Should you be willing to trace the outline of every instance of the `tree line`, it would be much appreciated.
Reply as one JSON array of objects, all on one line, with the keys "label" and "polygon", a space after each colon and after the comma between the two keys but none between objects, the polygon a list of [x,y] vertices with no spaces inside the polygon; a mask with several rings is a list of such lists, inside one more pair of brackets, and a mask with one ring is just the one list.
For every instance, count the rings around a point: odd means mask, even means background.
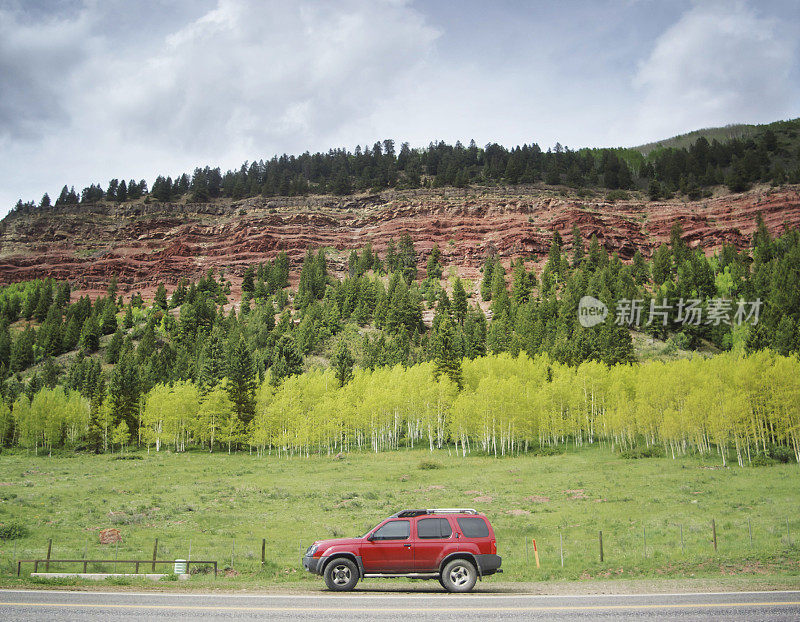
[{"label": "tree line", "polygon": [[[79,412],[77,394],[88,404],[90,426],[81,441],[86,449],[103,450],[113,445],[113,433],[145,443],[144,416],[151,391],[160,384],[203,399],[213,393],[216,407],[230,403],[238,430],[216,430],[212,446],[224,438],[241,439],[256,416],[259,390],[277,390],[287,382],[303,382],[313,367],[330,368],[341,388],[362,373],[432,365],[433,383],[448,381],[458,390],[468,385],[464,366],[488,355],[541,357],[573,368],[589,362],[610,366],[636,362],[630,327],[616,321],[622,299],[639,299],[644,309],[656,304],[677,307],[682,299],[698,299],[698,310],[709,313],[714,300],[763,300],[763,311],[757,321],[681,323],[675,318],[640,325],[638,331],[662,339],[664,357],[696,349],[753,353],[768,349],[784,356],[796,356],[800,343],[800,234],[792,229],[773,239],[760,216],[750,249],[740,251],[727,244],[712,258],[687,246],[677,224],[670,239],[647,261],[638,252],[628,264],[606,251],[594,236],[586,243],[576,229],[568,242],[555,234],[542,272],[527,268],[521,259],[505,265],[495,253],[488,252],[480,280],[474,283],[450,275],[437,246],[422,261],[410,235],[405,234],[381,255],[368,246],[350,253],[343,279],[331,275],[325,250],[309,250],[300,265],[292,267],[286,253],[243,271],[239,305],[231,304],[231,282],[227,275],[210,272],[194,283],[183,279],[170,291],[161,283],[148,304],[137,291],[125,298],[112,277],[104,297],[73,299],[70,283],[42,279],[0,288],[0,396],[11,412],[20,399],[32,406],[38,394],[70,401],[72,411]],[[597,326],[584,327],[577,321],[579,300],[592,295],[609,307],[608,317]],[[16,443],[20,435],[11,416],[5,442]],[[297,289],[288,288],[290,270],[300,269]],[[429,325],[422,321],[426,310],[433,314]]]},{"label": "tree line", "polygon": [[449,446],[462,455],[477,453],[497,456],[534,452],[549,452],[565,446],[601,443],[624,452],[639,444],[650,450],[645,455],[719,454],[724,464],[734,459],[741,466],[772,460],[800,462],[800,363],[796,357],[784,357],[766,350],[747,356],[729,353],[715,357],[611,366],[591,361],[569,367],[544,356],[489,355],[464,362],[462,388],[446,377],[436,378],[434,363],[355,370],[344,385],[334,368],[291,377],[277,387],[267,381],[257,387],[253,413],[246,422],[237,413],[237,407],[225,385],[205,388],[190,381],[154,385],[143,397],[138,414],[137,435],[133,437],[124,419],[115,424],[112,405],[104,405],[93,415],[91,403],[77,391],[58,388],[41,390],[31,399],[22,394],[11,406],[0,404],[0,440],[34,451],[84,447],[95,436],[103,449],[122,451],[131,442],[155,451],[167,448],[179,452],[192,448],[214,451],[247,448],[260,454],[290,455],[331,454],[347,451],[384,451],[420,445],[431,449]]},{"label": "tree line", "polygon": [[[570,149],[558,144],[545,151],[535,142],[511,148],[494,143],[479,147],[475,144],[432,142],[426,147],[412,149],[406,141],[398,150],[390,139],[350,150],[334,149],[324,152],[276,156],[271,159],[243,163],[238,169],[222,172],[220,168],[202,167],[175,177],[158,174],[149,192],[145,181],[111,179],[105,190],[101,184],[92,184],[79,192],[65,185],[54,205],[140,200],[207,202],[220,198],[236,200],[256,196],[289,196],[313,194],[347,195],[357,192],[451,186],[464,187],[475,184],[533,184],[564,185],[574,188],[602,188],[619,193],[628,190],[643,190],[654,200],[680,194],[694,200],[709,194],[709,187],[724,184],[733,192],[745,191],[752,183],[800,183],[800,144],[797,139],[800,119],[762,126],[751,136],[721,142],[700,137],[689,148],[659,147],[644,155],[635,149]],[[51,198],[46,193],[38,203],[19,200],[13,210],[23,212],[51,205]]]}]

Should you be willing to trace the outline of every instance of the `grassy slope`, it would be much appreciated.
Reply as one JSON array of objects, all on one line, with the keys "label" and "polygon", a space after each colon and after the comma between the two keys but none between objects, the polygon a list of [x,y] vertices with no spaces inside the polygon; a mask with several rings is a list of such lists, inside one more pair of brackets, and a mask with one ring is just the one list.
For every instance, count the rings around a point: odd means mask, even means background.
[{"label": "grassy slope", "polygon": [[763,126],[744,124],[733,124],[721,127],[706,128],[692,131],[688,133],[634,147],[634,149],[645,155],[657,148],[669,147],[676,148],[687,148],[694,144],[701,137],[705,137],[710,143],[715,139],[720,142],[724,142],[736,138],[741,138],[750,136]]},{"label": "grassy slope", "polygon": [[[43,557],[48,537],[53,539],[53,557],[80,557],[87,545],[89,558],[114,557],[114,547],[98,545],[97,529],[117,526],[123,535],[118,557],[149,558],[155,536],[159,538],[162,559],[187,557],[191,540],[193,559],[215,559],[228,566],[234,537],[236,578],[221,578],[215,586],[282,584],[313,580],[298,569],[298,555],[313,539],[360,534],[390,513],[405,507],[468,506],[485,511],[495,526],[505,571],[502,579],[516,581],[654,577],[715,576],[735,574],[800,576],[798,466],[784,465],[762,468],[720,468],[716,460],[700,458],[623,460],[605,448],[593,447],[549,457],[454,457],[444,450],[430,454],[422,449],[381,454],[352,454],[341,460],[324,457],[282,459],[220,454],[145,454],[143,460],[117,461],[107,456],[43,457],[4,453],[0,459],[0,523],[18,519],[30,526],[31,534],[21,541],[0,543],[0,584],[18,584],[12,573],[11,557]],[[524,539],[536,538],[543,564],[539,571],[525,554]],[[712,553],[710,519],[716,518],[720,553]],[[259,572],[261,537],[267,538],[267,567]],[[605,563],[598,562],[598,530],[604,530]],[[559,533],[563,534],[565,563],[562,570],[559,555]],[[419,464],[432,459],[442,468],[421,469]],[[643,528],[647,530],[648,559],[643,556]],[[209,585],[212,579],[196,577],[192,585]],[[747,519],[753,528],[753,548],[749,546]],[[681,553],[679,525],[683,525],[685,553]],[[786,537],[786,517],[792,534],[791,544]]]}]

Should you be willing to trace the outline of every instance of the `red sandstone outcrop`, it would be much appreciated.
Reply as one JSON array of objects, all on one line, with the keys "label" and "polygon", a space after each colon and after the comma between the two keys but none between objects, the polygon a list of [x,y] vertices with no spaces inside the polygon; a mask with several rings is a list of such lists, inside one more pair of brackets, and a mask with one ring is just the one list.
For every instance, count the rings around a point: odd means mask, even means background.
[{"label": "red sandstone outcrop", "polygon": [[[114,273],[122,284],[145,289],[160,281],[175,283],[181,276],[196,277],[211,269],[225,269],[228,274],[240,274],[245,266],[271,258],[284,249],[296,268],[309,247],[348,251],[370,242],[382,254],[389,240],[408,231],[416,243],[422,272],[428,251],[438,243],[446,264],[455,265],[460,274],[474,279],[488,250],[495,249],[505,262],[521,256],[536,262],[547,253],[553,231],[559,231],[569,249],[573,225],[578,227],[587,241],[594,234],[608,250],[628,259],[638,250],[648,257],[659,244],[668,240],[673,222],[681,222],[688,243],[712,253],[724,242],[746,247],[754,231],[756,216],[760,211],[772,233],[778,235],[785,226],[800,227],[800,186],[786,186],[774,189],[765,188],[686,203],[677,201],[650,202],[642,198],[608,203],[601,198],[581,198],[535,188],[509,188],[392,192],[353,198],[320,197],[223,201],[200,205],[147,203],[52,208],[27,214],[10,214],[0,224],[0,282],[5,283],[46,276],[71,280],[89,288],[103,286]],[[332,257],[332,267],[344,270],[346,257]]]}]

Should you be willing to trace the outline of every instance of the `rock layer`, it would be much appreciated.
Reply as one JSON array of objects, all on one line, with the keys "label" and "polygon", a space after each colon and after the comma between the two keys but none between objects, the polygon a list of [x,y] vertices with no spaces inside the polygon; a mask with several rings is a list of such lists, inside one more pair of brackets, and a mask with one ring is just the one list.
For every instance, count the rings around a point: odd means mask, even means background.
[{"label": "rock layer", "polygon": [[[129,287],[148,288],[158,281],[174,283],[182,276],[196,277],[213,268],[240,275],[245,266],[272,258],[281,250],[288,252],[293,268],[298,266],[308,248],[359,249],[369,242],[382,254],[389,240],[410,232],[419,253],[420,272],[431,248],[438,243],[446,264],[455,265],[461,275],[474,278],[486,253],[496,251],[506,263],[520,256],[537,263],[548,251],[553,231],[559,231],[569,250],[575,225],[587,241],[593,234],[611,252],[629,260],[638,249],[647,257],[668,238],[673,223],[680,222],[689,245],[713,253],[724,241],[744,248],[750,241],[759,211],[775,236],[786,226],[800,227],[800,186],[774,188],[758,188],[742,194],[725,194],[694,202],[651,202],[641,198],[608,203],[600,197],[588,198],[531,187],[454,190],[390,192],[353,198],[320,197],[223,201],[206,204],[135,203],[52,208],[8,215],[0,226],[0,282],[5,283],[47,276],[70,280],[87,289],[103,286],[113,274]],[[343,271],[346,254],[332,253],[332,267]]]}]

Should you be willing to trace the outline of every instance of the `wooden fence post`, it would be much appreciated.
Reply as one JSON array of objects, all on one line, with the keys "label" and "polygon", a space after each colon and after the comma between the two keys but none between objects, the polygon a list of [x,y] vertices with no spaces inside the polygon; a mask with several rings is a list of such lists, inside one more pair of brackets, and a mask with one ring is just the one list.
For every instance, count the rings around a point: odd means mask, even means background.
[{"label": "wooden fence post", "polygon": [[599,532],[599,544],[600,560],[601,564],[604,560],[603,543],[603,533],[601,529]]},{"label": "wooden fence post", "polygon": [[151,571],[155,574],[157,556],[158,546],[158,538],[155,538],[153,551],[152,562],[152,567]]},{"label": "wooden fence post", "polygon": [[265,564],[265,550],[266,538],[262,539],[261,550],[261,562],[262,568]]},{"label": "wooden fence post", "polygon": [[644,557],[646,560],[647,556],[646,535],[646,527],[643,526],[643,549]]},{"label": "wooden fence post", "polygon": [[48,540],[48,542],[46,558],[47,559],[45,567],[45,571],[49,573],[49,560],[51,559],[52,539],[52,538]]},{"label": "wooden fence post", "polygon": [[716,530],[715,519],[712,518],[712,539],[715,553],[716,552],[717,552],[718,545],[717,544],[717,535]]}]

